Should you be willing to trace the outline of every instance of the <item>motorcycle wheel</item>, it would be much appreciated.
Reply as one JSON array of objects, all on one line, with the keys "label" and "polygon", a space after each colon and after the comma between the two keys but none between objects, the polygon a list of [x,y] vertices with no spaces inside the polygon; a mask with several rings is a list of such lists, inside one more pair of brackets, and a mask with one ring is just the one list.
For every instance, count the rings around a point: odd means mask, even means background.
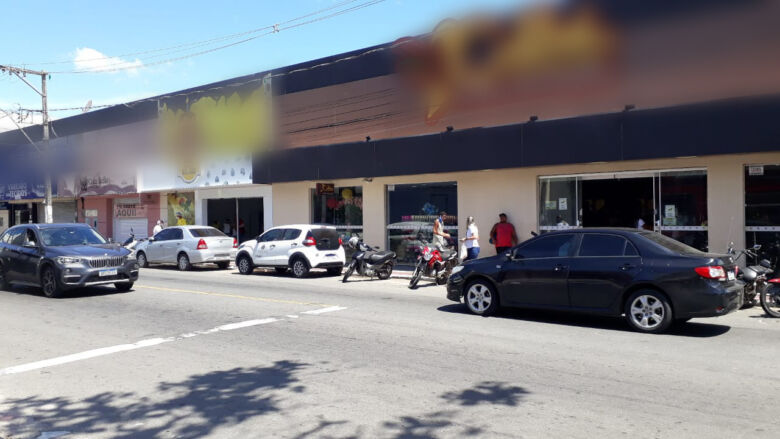
[{"label": "motorcycle wheel", "polygon": [[377,271],[377,277],[381,280],[385,280],[390,278],[393,270],[393,264],[389,264],[384,267],[381,270]]},{"label": "motorcycle wheel", "polygon": [[774,285],[770,285],[761,292],[760,297],[761,306],[768,315],[774,318],[780,318],[780,287]]},{"label": "motorcycle wheel", "polygon": [[348,279],[353,273],[355,269],[355,264],[356,263],[352,262],[347,269],[343,276],[342,281],[344,283],[346,283]]},{"label": "motorcycle wheel", "polygon": [[421,265],[418,264],[415,268],[409,283],[409,289],[416,289],[419,282],[422,276],[422,269]]}]

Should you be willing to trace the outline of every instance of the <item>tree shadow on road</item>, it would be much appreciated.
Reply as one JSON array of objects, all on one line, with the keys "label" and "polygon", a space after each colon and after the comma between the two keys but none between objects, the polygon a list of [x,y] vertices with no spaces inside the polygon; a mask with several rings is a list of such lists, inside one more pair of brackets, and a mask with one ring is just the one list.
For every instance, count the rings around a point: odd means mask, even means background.
[{"label": "tree shadow on road", "polygon": [[12,418],[7,433],[12,437],[47,431],[69,431],[76,435],[107,434],[114,438],[159,437],[163,434],[172,437],[203,437],[219,427],[235,425],[251,418],[279,411],[279,404],[285,397],[305,390],[295,375],[307,364],[290,361],[278,361],[268,367],[237,368],[192,376],[181,382],[164,382],[159,384],[154,399],[127,392],[105,392],[80,400],[57,398],[33,397],[3,400],[3,405]]},{"label": "tree shadow on road", "polygon": [[[630,332],[633,331],[622,318],[608,317],[561,311],[536,310],[513,308],[500,308],[493,318],[533,321],[534,322],[556,324],[570,326]],[[730,326],[695,321],[673,325],[666,335],[702,338],[720,336],[731,330]],[[438,307],[439,311],[457,314],[464,314],[471,315],[475,318],[481,318],[470,313],[464,304],[453,304]]]},{"label": "tree shadow on road", "polygon": [[508,383],[485,381],[471,388],[458,392],[448,392],[442,395],[443,399],[450,403],[456,403],[462,406],[474,406],[482,404],[492,404],[508,406],[517,406],[523,397],[530,392],[519,386],[509,385]]}]

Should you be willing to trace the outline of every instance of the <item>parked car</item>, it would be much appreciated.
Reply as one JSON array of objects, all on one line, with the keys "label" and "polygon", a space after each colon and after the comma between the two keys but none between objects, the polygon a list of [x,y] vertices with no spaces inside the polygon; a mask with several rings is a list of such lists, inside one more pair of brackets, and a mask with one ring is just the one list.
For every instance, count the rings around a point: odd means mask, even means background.
[{"label": "parked car", "polygon": [[112,284],[120,291],[130,291],[139,274],[139,266],[130,251],[117,244],[110,243],[91,227],[85,224],[30,224],[12,227],[0,235],[0,290],[5,290],[10,284],[40,287],[46,296],[54,298],[63,296],[67,290],[95,285]]},{"label": "parked car", "polygon": [[176,226],[166,228],[147,240],[139,243],[135,246],[136,257],[140,266],[145,268],[152,264],[176,264],[180,271],[188,271],[195,265],[211,263],[216,265],[221,269],[227,269],[235,257],[237,250],[237,243],[236,238],[230,237],[215,228],[207,226]]},{"label": "parked car", "polygon": [[569,310],[603,315],[624,316],[631,327],[641,332],[655,333],[664,331],[675,321],[683,321],[696,317],[721,316],[741,307],[743,283],[735,279],[735,264],[731,256],[705,253],[657,233],[632,229],[574,229],[543,234],[518,245],[505,254],[467,262],[455,268],[449,280],[447,297],[455,302],[463,299],[470,312],[481,315],[490,315],[500,306]]},{"label": "parked car", "polygon": [[345,253],[341,239],[335,227],[318,225],[288,225],[269,229],[255,239],[244,242],[239,248],[236,258],[236,264],[241,274],[251,274],[255,267],[274,267],[278,273],[284,273],[291,269],[294,276],[299,278],[304,277],[314,268],[325,268],[330,275],[340,275],[345,263]]}]

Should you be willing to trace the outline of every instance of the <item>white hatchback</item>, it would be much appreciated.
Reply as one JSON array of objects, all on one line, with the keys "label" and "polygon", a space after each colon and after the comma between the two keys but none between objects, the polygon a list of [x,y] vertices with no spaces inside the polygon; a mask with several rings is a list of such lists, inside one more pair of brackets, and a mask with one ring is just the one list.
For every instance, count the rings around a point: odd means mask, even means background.
[{"label": "white hatchback", "polygon": [[312,268],[325,268],[330,275],[339,275],[345,263],[345,253],[339,234],[333,226],[308,225],[289,225],[271,228],[255,239],[243,242],[239,248],[236,258],[236,264],[241,274],[251,274],[255,267],[274,267],[278,273],[285,273],[289,268],[295,277],[305,277]]},{"label": "white hatchback", "polygon": [[237,250],[237,243],[235,238],[226,235],[213,227],[205,226],[177,226],[164,229],[152,237],[137,244],[135,248],[137,261],[140,266],[145,268],[152,264],[176,264],[179,269],[183,271],[191,270],[192,265],[211,263],[215,264],[222,269],[226,269],[235,258]]}]

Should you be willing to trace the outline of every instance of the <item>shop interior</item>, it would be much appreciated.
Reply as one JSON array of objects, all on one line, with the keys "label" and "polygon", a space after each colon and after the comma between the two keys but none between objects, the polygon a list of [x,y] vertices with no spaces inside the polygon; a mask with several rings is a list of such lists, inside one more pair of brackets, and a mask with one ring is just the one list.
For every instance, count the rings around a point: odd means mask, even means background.
[{"label": "shop interior", "polygon": [[254,238],[261,234],[264,230],[264,218],[263,199],[261,198],[242,198],[212,199],[206,200],[207,204],[207,224],[216,228],[229,236],[236,237],[240,243]]}]

